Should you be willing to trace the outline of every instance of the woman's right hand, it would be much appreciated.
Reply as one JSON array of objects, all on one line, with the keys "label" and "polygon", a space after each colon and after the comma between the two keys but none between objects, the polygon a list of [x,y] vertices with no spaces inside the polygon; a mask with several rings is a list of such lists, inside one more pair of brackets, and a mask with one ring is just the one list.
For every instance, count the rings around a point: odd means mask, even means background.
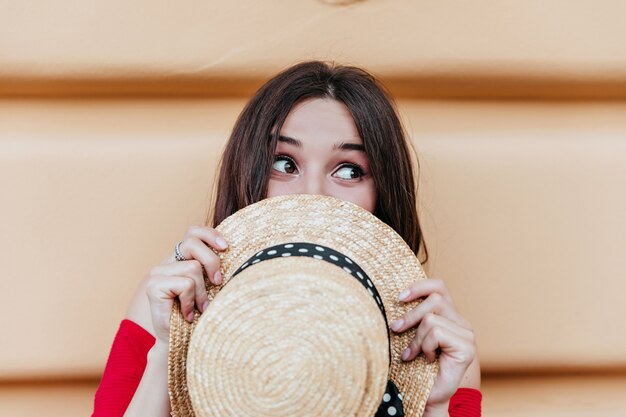
[{"label": "woman's right hand", "polygon": [[215,285],[220,285],[222,281],[219,256],[210,248],[220,251],[226,249],[228,245],[222,236],[213,228],[202,226],[191,226],[179,246],[180,253],[188,260],[182,261],[176,261],[174,250],[160,265],[151,269],[146,288],[150,306],[152,320],[157,341],[169,343],[170,319],[174,299],[178,297],[180,302],[182,314],[188,321],[192,322],[194,317],[194,306],[202,313],[207,307],[209,302],[205,285],[205,276],[209,276],[209,282]]}]

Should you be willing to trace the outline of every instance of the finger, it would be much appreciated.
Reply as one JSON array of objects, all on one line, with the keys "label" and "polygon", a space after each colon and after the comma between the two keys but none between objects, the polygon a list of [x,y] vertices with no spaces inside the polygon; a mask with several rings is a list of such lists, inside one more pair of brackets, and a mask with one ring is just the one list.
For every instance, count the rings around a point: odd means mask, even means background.
[{"label": "finger", "polygon": [[[454,336],[457,341],[462,341],[462,344],[473,344],[474,336],[472,331],[462,327],[446,318],[430,313],[428,313],[421,322],[418,328],[415,336],[407,348],[409,349],[409,353],[404,355],[405,360],[413,360],[422,352],[430,359],[430,353],[434,353],[433,350],[427,355],[426,349],[430,346],[424,346],[424,341],[428,334],[434,331],[436,336],[442,333]],[[446,345],[441,348],[450,347]]]},{"label": "finger", "polygon": [[219,251],[224,250],[228,247],[228,243],[222,235],[213,228],[205,226],[194,226],[189,227],[185,238],[195,237],[203,241],[211,247]]},{"label": "finger", "polygon": [[432,293],[423,301],[417,306],[409,311],[398,319],[391,323],[392,330],[398,333],[403,332],[417,325],[427,313],[433,313],[446,318],[464,326],[466,321],[447,300],[440,293]]},{"label": "finger", "polygon": [[449,357],[454,358],[455,362],[464,365],[462,375],[474,358],[474,348],[473,341],[468,340],[448,328],[442,327],[434,327],[425,335],[421,345],[421,349],[428,361],[431,362],[435,360],[439,351]]},{"label": "finger", "polygon": [[436,359],[437,355],[437,350],[444,341],[444,340],[449,344],[451,335],[442,330],[440,327],[434,327],[425,335],[420,346],[421,350],[426,358],[428,362],[432,362]]},{"label": "finger", "polygon": [[453,304],[450,294],[443,280],[431,278],[432,279],[418,280],[414,281],[410,286],[402,291],[398,295],[397,300],[401,302],[408,302],[413,301],[419,298],[425,297],[433,293],[438,293],[452,304]]},{"label": "finger", "polygon": [[170,264],[158,266],[154,267],[150,275],[159,275],[172,277],[179,276],[187,278],[192,280],[194,284],[194,300],[197,307],[200,312],[204,312],[205,308],[208,303],[208,296],[205,281],[203,274],[203,268],[199,261],[192,259],[193,260],[175,262]]},{"label": "finger", "polygon": [[193,279],[185,276],[155,276],[148,285],[147,292],[151,305],[151,309],[156,310],[162,316],[167,315],[168,323],[174,298],[178,298],[180,302],[181,312],[188,321],[193,321],[195,314],[194,310],[195,296],[195,283]]},{"label": "finger", "polygon": [[182,253],[184,244],[185,250],[189,255],[182,254],[187,258],[192,258],[198,260],[202,265],[207,277],[208,277],[209,281],[215,285],[220,285],[222,282],[222,277],[219,269],[220,267],[220,257],[208,247],[203,241],[196,237],[192,237],[183,241],[180,246]]}]

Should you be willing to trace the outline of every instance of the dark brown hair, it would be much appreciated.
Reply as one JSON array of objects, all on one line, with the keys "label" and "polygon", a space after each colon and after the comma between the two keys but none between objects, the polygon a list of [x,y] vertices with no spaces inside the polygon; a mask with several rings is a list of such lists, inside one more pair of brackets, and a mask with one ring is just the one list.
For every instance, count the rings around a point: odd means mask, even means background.
[{"label": "dark brown hair", "polygon": [[249,101],[237,119],[221,159],[212,225],[217,225],[225,218],[242,208],[265,198],[272,167],[277,140],[283,124],[293,106],[303,100],[311,98],[332,98],[346,105],[352,116],[363,143],[376,189],[377,199],[374,215],[394,229],[407,243],[416,255],[422,249],[426,261],[428,256],[417,214],[416,201],[416,184],[406,135],[397,114],[395,104],[388,92],[372,75],[360,68],[330,64],[318,61],[311,61],[295,65],[283,71],[264,84]]}]

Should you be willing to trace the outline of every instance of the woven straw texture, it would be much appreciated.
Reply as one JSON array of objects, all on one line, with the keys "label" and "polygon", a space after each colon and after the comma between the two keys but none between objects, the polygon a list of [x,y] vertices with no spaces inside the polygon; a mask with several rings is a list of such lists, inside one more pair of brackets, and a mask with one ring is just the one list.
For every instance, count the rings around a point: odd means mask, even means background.
[{"label": "woven straw texture", "polygon": [[[416,280],[426,277],[417,259],[408,246],[396,232],[370,213],[354,204],[326,196],[308,195],[290,195],[266,199],[242,209],[226,219],[216,228],[225,238],[230,246],[225,252],[219,252],[224,283],[220,286],[207,286],[210,301],[214,300],[220,289],[228,284],[233,272],[250,257],[262,249],[274,245],[298,241],[315,243],[334,248],[357,262],[374,283],[384,304],[388,322],[395,320],[416,306],[420,302],[400,303],[396,301],[397,294]],[[415,328],[399,335],[387,330],[391,343],[391,359],[388,376],[395,383],[402,394],[404,410],[407,417],[421,416],[438,371],[438,362],[428,363],[422,355],[410,362],[403,362],[400,357],[402,351],[415,336]],[[186,417],[195,416],[188,390],[186,367],[188,350],[199,317],[198,311],[193,323],[187,322],[181,314],[179,305],[175,302],[171,319],[169,367],[168,381],[173,417]],[[266,261],[244,271],[250,274]],[[227,332],[216,336],[226,338],[231,337]],[[309,323],[300,323],[304,333]],[[232,415],[227,412],[207,415]],[[291,414],[302,416],[299,411]]]},{"label": "woven straw texture", "polygon": [[304,416],[350,416],[371,417],[377,409],[386,387],[389,362],[387,333],[384,320],[374,300],[357,280],[332,264],[311,258],[278,258],[263,262],[243,272],[223,288],[200,319],[191,339],[187,363],[187,382],[192,403],[198,416],[281,417]]}]

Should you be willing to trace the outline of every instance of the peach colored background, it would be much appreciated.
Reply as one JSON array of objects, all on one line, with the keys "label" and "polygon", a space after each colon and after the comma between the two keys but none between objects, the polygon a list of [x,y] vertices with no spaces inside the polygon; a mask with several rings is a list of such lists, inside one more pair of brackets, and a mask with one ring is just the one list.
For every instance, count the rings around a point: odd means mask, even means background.
[{"label": "peach colored background", "polygon": [[248,2],[81,2],[1,2],[0,29],[0,265],[0,287],[5,295],[0,306],[0,415],[87,415],[114,334],[137,282],[168,253],[190,225],[204,222],[217,159],[233,121],[249,96],[266,78],[301,59],[318,58],[365,66],[391,87],[420,158],[420,203],[431,257],[427,273],[446,280],[461,311],[474,323],[484,373],[485,415],[504,416],[553,415],[624,415],[626,403],[617,396],[626,388],[625,276],[623,263],[626,253],[626,30],[623,24],[626,7],[621,1],[434,2],[395,0],[366,0],[343,6],[315,0]]}]

